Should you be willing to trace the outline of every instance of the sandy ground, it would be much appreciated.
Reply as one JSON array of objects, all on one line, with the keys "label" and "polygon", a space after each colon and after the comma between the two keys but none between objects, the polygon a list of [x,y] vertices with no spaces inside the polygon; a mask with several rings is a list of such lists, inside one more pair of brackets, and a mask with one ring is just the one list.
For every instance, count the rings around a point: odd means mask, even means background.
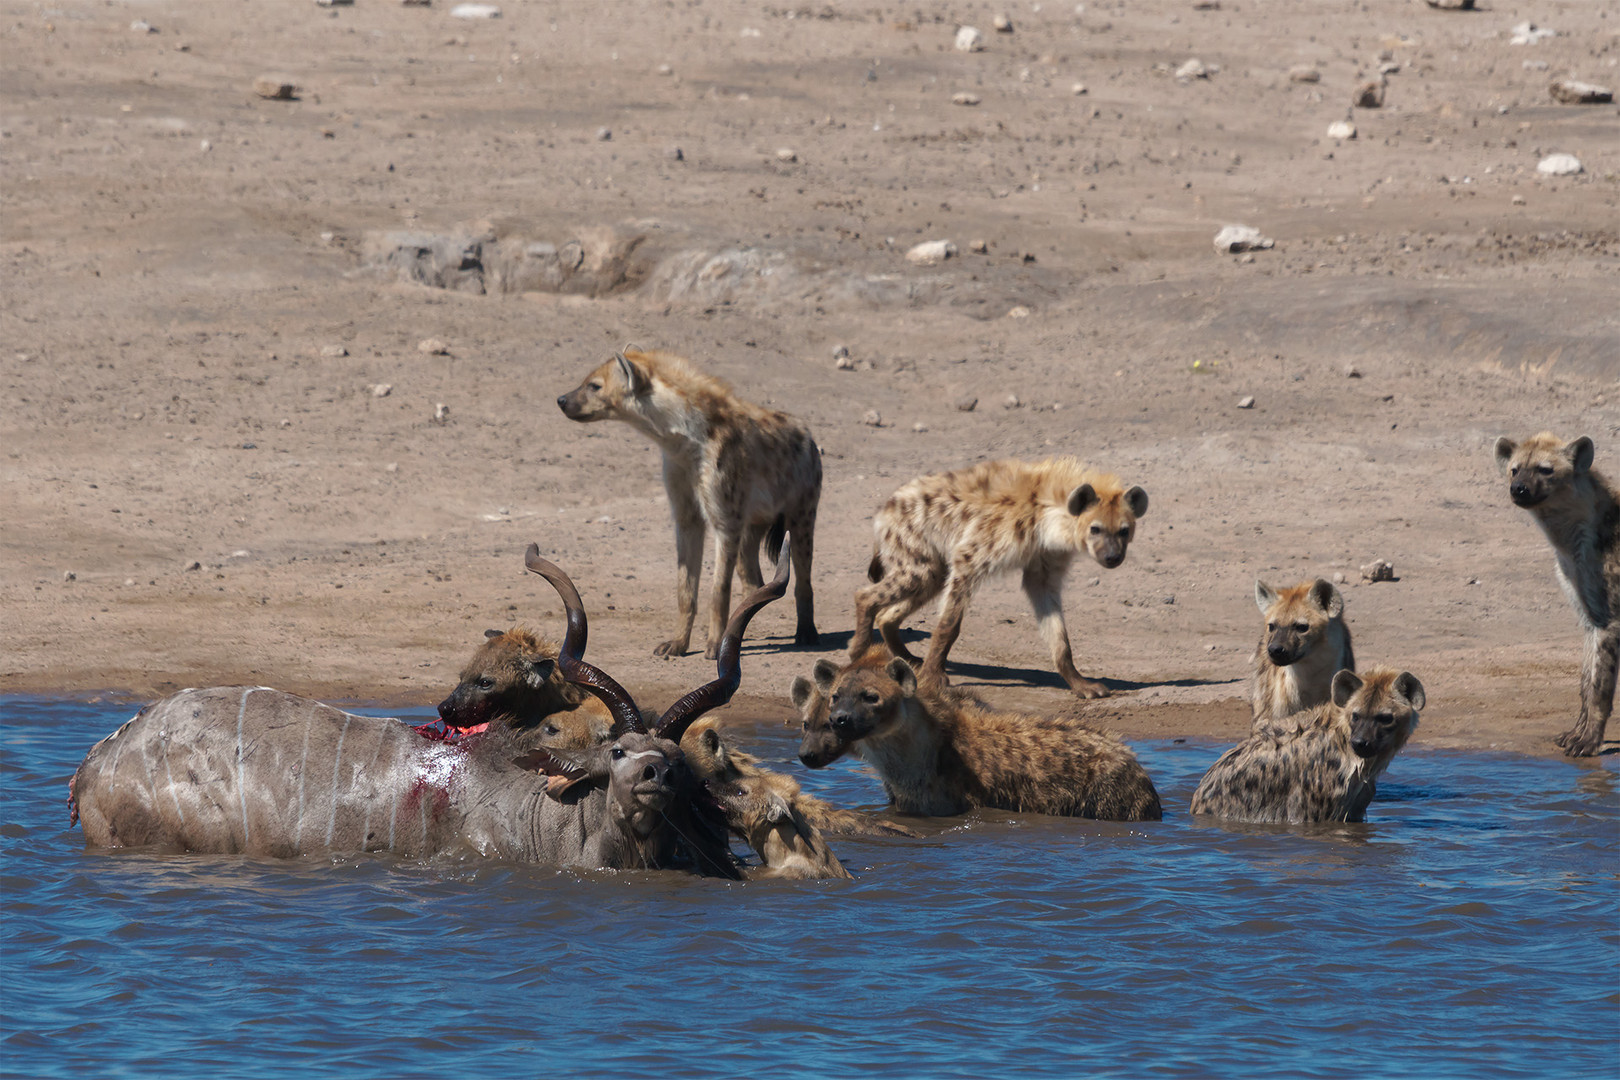
[{"label": "sandy ground", "polygon": [[[1615,105],[1555,105],[1550,78],[1620,84],[1620,14],[1597,2],[1488,3],[1482,12],[1437,12],[1419,1],[1021,4],[506,3],[499,20],[455,19],[450,3],[136,2],[0,3],[0,155],[4,266],[0,360],[0,692],[153,696],[180,686],[250,680],[338,700],[433,703],[488,628],[523,622],[560,634],[556,598],[521,566],[530,540],[574,574],[593,616],[590,657],[655,706],[712,675],[700,652],[672,662],[650,656],[674,622],[673,537],[654,449],[625,426],[568,424],[552,400],[623,343],[672,349],[810,424],[826,454],[815,585],[825,651],[793,649],[790,602],[759,616],[734,717],[783,721],[788,681],[846,642],[876,506],[907,478],[988,458],[1074,453],[1147,488],[1153,503],[1123,568],[1075,565],[1066,603],[1081,670],[1108,678],[1116,696],[1077,707],[1057,681],[1015,581],[983,589],[953,655],[953,676],[1012,706],[1084,709],[1127,735],[1234,737],[1244,728],[1256,576],[1281,584],[1341,572],[1359,660],[1412,669],[1429,688],[1421,742],[1542,752],[1575,715],[1579,635],[1538,530],[1508,502],[1489,449],[1498,434],[1590,434],[1603,467],[1620,472],[1620,128]],[[379,264],[404,231],[481,244],[485,263],[435,289]],[[1233,222],[1256,226],[1277,245],[1249,257],[1215,254],[1213,234]],[[1383,108],[1350,110],[1352,88],[1390,65]],[[954,242],[956,258],[917,267],[904,254],[929,239]],[[1582,175],[1538,177],[1536,163],[1554,151],[1579,156]],[[295,100],[264,100],[251,86],[265,72],[297,83]],[[1395,564],[1396,581],[1360,585],[1358,568],[1378,557]],[[1559,35],[1513,46],[1509,28],[1528,19]],[[983,52],[952,49],[961,23],[984,31]],[[1348,114],[1356,139],[1325,136]],[[1206,77],[1174,77],[1194,57]]]}]

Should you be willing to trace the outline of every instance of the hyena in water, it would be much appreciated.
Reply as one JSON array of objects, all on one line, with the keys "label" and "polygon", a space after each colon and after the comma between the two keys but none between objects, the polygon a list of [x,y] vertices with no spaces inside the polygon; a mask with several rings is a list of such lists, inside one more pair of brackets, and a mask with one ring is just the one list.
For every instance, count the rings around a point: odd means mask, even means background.
[{"label": "hyena in water", "polygon": [[1257,579],[1255,586],[1255,601],[1266,621],[1265,632],[1256,648],[1252,698],[1254,720],[1279,719],[1328,701],[1332,680],[1337,671],[1355,668],[1350,632],[1344,621],[1344,601],[1338,589],[1329,581],[1319,579],[1278,590]]},{"label": "hyena in water", "polygon": [[911,481],[893,493],[874,520],[876,542],[868,576],[872,583],[855,592],[856,626],[848,655],[857,661],[871,644],[874,623],[892,653],[915,665],[916,659],[899,639],[900,624],[920,606],[943,591],[941,614],[919,673],[924,684],[943,683],[945,658],[958,636],[968,603],[978,585],[993,574],[1018,570],[1057,671],[1076,694],[1086,698],[1106,695],[1104,684],[1083,677],[1074,665],[1061,599],[1062,581],[1075,554],[1085,552],[1107,569],[1120,565],[1149,502],[1142,487],[1125,488],[1115,476],[1090,469],[1073,458],[1055,458],[1033,463],[1005,459]]},{"label": "hyena in water", "polygon": [[507,631],[491,630],[460,673],[458,685],[437,707],[441,719],[446,725],[466,733],[477,733],[493,725],[511,730],[518,748],[588,749],[608,739],[614,717],[601,701],[564,679],[558,667],[558,647],[526,628],[516,627]]},{"label": "hyena in water", "polygon": [[1620,491],[1593,468],[1594,444],[1585,436],[1566,443],[1546,431],[1520,443],[1501,437],[1495,444],[1495,460],[1510,479],[1510,499],[1533,516],[1554,549],[1557,577],[1585,632],[1581,682],[1581,709],[1575,725],[1555,740],[1571,756],[1589,756],[1599,751],[1613,704],[1620,658]]},{"label": "hyena in water", "polygon": [[662,450],[664,482],[674,516],[678,569],[678,620],[675,635],[655,648],[655,655],[674,657],[686,653],[693,628],[706,528],[715,533],[716,553],[706,656],[714,660],[728,615],[733,571],[752,589],[762,585],[757,552],[775,519],[783,514],[792,540],[792,564],[797,612],[796,645],[817,645],[811,585],[813,537],[822,480],[820,452],[805,426],[790,416],[743,401],[723,382],[697,371],[686,359],[666,352],[627,349],[593,370],[577,388],[556,399],[563,413],[573,421],[623,420],[653,440]]}]

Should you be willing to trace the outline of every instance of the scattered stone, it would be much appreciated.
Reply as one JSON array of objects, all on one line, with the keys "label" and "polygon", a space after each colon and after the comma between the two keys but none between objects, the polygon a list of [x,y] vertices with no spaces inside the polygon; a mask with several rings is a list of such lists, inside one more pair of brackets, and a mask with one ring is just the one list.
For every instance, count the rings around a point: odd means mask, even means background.
[{"label": "scattered stone", "polygon": [[988,251],[988,242],[982,239],[976,239],[971,241],[969,247],[972,252],[978,254],[986,254]]},{"label": "scattered stone", "polygon": [[993,18],[992,25],[996,32],[1003,33],[1012,33],[1014,29],[1013,25],[1008,15],[1004,14],[998,14]]},{"label": "scattered stone", "polygon": [[923,422],[919,421],[913,423],[911,430],[915,433],[922,433],[927,431],[929,427]]},{"label": "scattered stone", "polygon": [[867,426],[878,427],[882,427],[883,423],[881,415],[879,411],[875,409],[869,409],[862,415],[862,423]]},{"label": "scattered stone", "polygon": [[1345,377],[1355,379],[1361,378],[1362,374],[1357,366],[1353,364],[1347,364],[1344,370]]},{"label": "scattered stone", "polygon": [[968,52],[982,51],[985,47],[985,38],[979,30],[971,26],[964,25],[959,28],[955,37],[954,46],[957,51]]},{"label": "scattered stone", "polygon": [[1537,164],[1537,172],[1544,175],[1560,176],[1577,174],[1583,172],[1583,163],[1573,155],[1565,153],[1555,153],[1544,158]]},{"label": "scattered stone", "polygon": [[185,571],[199,571],[202,569],[202,565],[200,561],[196,561],[194,560],[184,567]]},{"label": "scattered stone", "polygon": [[1514,26],[1511,30],[1510,45],[1536,45],[1543,39],[1557,36],[1557,32],[1550,28],[1540,27],[1528,20]]},{"label": "scattered stone", "polygon": [[130,23],[130,31],[135,33],[150,34],[154,34],[158,33],[157,28],[151,24],[143,20],[135,20]]},{"label": "scattered stone", "polygon": [[1088,94],[1088,89],[1087,85],[1081,82],[1075,82],[1071,88],[1071,93],[1076,96],[1082,96]]},{"label": "scattered stone", "polygon": [[1185,82],[1194,79],[1207,78],[1210,72],[1198,58],[1191,58],[1175,70],[1174,76],[1177,80]]},{"label": "scattered stone", "polygon": [[124,587],[132,587],[136,585],[135,579],[130,578],[126,578],[124,582]]},{"label": "scattered stone", "polygon": [[390,462],[385,468],[385,472],[390,473],[397,473],[399,467],[397,462]]},{"label": "scattered stone", "polygon": [[436,338],[430,338],[419,341],[417,348],[419,352],[429,355],[449,355],[450,350],[445,342]]},{"label": "scattered stone", "polygon": [[1329,125],[1327,132],[1328,137],[1337,140],[1352,140],[1356,138],[1357,132],[1353,124],[1346,121],[1337,121]]},{"label": "scattered stone", "polygon": [[316,6],[326,7],[353,6],[355,0],[314,0]]},{"label": "scattered stone", "polygon": [[1021,407],[1021,402],[1016,394],[1009,393],[1003,401],[1004,408],[1011,409],[1015,409]]},{"label": "scattered stone", "polygon": [[1027,306],[1021,305],[1016,305],[1007,312],[1006,318],[1018,319],[1027,318],[1031,316],[1031,310]]},{"label": "scattered stone", "polygon": [[1524,196],[1520,195],[1514,195],[1511,200],[1512,205],[1526,205],[1526,200]]},{"label": "scattered stone", "polygon": [[1221,4],[1220,0],[1194,0],[1192,7],[1194,11],[1217,11],[1221,9]]},{"label": "scattered stone", "polygon": [[1236,406],[1240,409],[1252,409],[1255,405],[1256,400],[1253,395],[1242,397],[1238,402]]},{"label": "scattered stone", "polygon": [[667,63],[661,63],[657,69],[657,73],[661,76],[669,76],[673,74],[673,69],[671,65]]},{"label": "scattered stone", "polygon": [[1335,571],[1332,576],[1332,579],[1335,584],[1346,584],[1347,578],[1343,571]]},{"label": "scattered stone", "polygon": [[377,384],[371,387],[372,396],[375,398],[384,398],[390,396],[393,388],[391,384]]},{"label": "scattered stone", "polygon": [[1256,250],[1271,249],[1274,245],[1274,240],[1261,235],[1258,229],[1244,225],[1229,225],[1222,228],[1214,237],[1214,247],[1218,254],[1234,254]]},{"label": "scattered stone", "polygon": [[969,92],[963,91],[953,94],[951,99],[952,103],[961,106],[975,106],[981,103],[981,99],[979,95]]},{"label": "scattered stone", "polygon": [[958,254],[957,246],[949,240],[935,240],[921,243],[911,248],[906,254],[906,259],[915,265],[925,266],[938,264]]},{"label": "scattered stone", "polygon": [[1384,559],[1378,559],[1361,567],[1360,571],[1363,580],[1370,583],[1395,580],[1394,566]]},{"label": "scattered stone", "polygon": [[612,137],[612,133],[610,128],[604,126],[598,128],[595,134],[596,141],[611,141]]},{"label": "scattered stone", "polygon": [[846,354],[836,357],[835,362],[835,368],[839,370],[855,370],[855,361]]},{"label": "scattered stone", "polygon": [[1458,10],[1465,11],[1474,9],[1475,0],[1427,0],[1428,6],[1434,9],[1443,10]]},{"label": "scattered stone", "polygon": [[835,359],[842,358],[850,357],[850,351],[846,345],[841,344],[834,347],[832,354]]},{"label": "scattered stone", "polygon": [[1162,596],[1161,603],[1165,605],[1175,605],[1176,599],[1173,594]]},{"label": "scattered stone", "polygon": [[1319,83],[1321,78],[1320,72],[1316,67],[1309,65],[1295,65],[1289,69],[1288,76],[1291,82],[1300,83]]},{"label": "scattered stone", "polygon": [[494,4],[478,3],[461,3],[451,9],[450,14],[453,18],[468,19],[492,19],[499,18],[502,10]]},{"label": "scattered stone", "polygon": [[345,346],[338,345],[327,345],[320,348],[320,355],[325,358],[334,358],[347,357],[349,353]]},{"label": "scattered stone", "polygon": [[669,159],[678,162],[684,161],[684,154],[682,148],[677,146],[669,149],[665,152],[665,156]]},{"label": "scattered stone", "polygon": [[1550,83],[1549,91],[1554,100],[1568,104],[1601,104],[1613,102],[1613,91],[1609,88],[1572,79],[1561,79]]},{"label": "scattered stone", "polygon": [[955,404],[956,411],[968,413],[975,411],[978,401],[978,397],[967,397],[958,400]]},{"label": "scattered stone", "polygon": [[202,152],[207,152],[211,151],[212,147],[211,141],[207,139],[204,139],[200,141],[199,147]]},{"label": "scattered stone", "polygon": [[1381,76],[1386,76],[1398,73],[1402,70],[1401,64],[1393,60],[1380,64],[1378,71]]},{"label": "scattered stone", "polygon": [[1544,60],[1524,60],[1520,66],[1525,70],[1544,71],[1548,70],[1550,66],[1548,62]]},{"label": "scattered stone", "polygon": [[1352,106],[1362,108],[1380,108],[1384,104],[1385,92],[1385,84],[1381,79],[1367,81],[1359,85],[1355,90],[1352,96]]},{"label": "scattered stone", "polygon": [[433,421],[437,423],[448,423],[450,409],[445,403],[437,403],[434,410]]},{"label": "scattered stone", "polygon": [[298,87],[291,79],[277,75],[260,75],[253,81],[253,90],[260,97],[272,100],[294,100]]},{"label": "scattered stone", "polygon": [[408,7],[423,7],[421,8],[431,7],[432,0],[401,0],[401,6]]},{"label": "scattered stone", "polygon": [[790,148],[780,148],[776,151],[776,155],[777,160],[785,163],[792,163],[797,161],[797,155],[796,151]]},{"label": "scattered stone", "polygon": [[64,571],[61,579],[65,582],[72,582],[76,580],[76,574],[71,571]]}]

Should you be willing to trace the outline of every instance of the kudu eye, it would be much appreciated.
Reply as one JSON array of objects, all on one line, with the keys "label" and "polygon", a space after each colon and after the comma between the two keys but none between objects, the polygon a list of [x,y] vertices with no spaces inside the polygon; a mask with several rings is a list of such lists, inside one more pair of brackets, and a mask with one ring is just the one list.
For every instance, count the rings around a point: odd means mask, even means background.
[{"label": "kudu eye", "polygon": [[618,746],[613,746],[610,751],[610,756],[616,760],[623,759],[626,755],[622,747]]},{"label": "kudu eye", "polygon": [[485,676],[477,681],[477,687],[484,690],[488,690],[493,688],[495,684],[494,679]]}]

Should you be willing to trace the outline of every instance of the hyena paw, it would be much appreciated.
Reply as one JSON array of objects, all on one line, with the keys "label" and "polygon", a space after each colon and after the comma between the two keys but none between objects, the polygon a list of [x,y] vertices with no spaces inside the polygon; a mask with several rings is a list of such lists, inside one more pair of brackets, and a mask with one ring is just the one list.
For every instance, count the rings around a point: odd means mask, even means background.
[{"label": "hyena paw", "polygon": [[1602,737],[1596,733],[1576,727],[1559,735],[1556,739],[1556,744],[1563,748],[1567,756],[1576,757],[1592,756],[1598,752],[1602,743]]},{"label": "hyena paw", "polygon": [[656,656],[671,659],[685,655],[687,648],[687,642],[677,639],[670,639],[656,646],[652,653]]}]

